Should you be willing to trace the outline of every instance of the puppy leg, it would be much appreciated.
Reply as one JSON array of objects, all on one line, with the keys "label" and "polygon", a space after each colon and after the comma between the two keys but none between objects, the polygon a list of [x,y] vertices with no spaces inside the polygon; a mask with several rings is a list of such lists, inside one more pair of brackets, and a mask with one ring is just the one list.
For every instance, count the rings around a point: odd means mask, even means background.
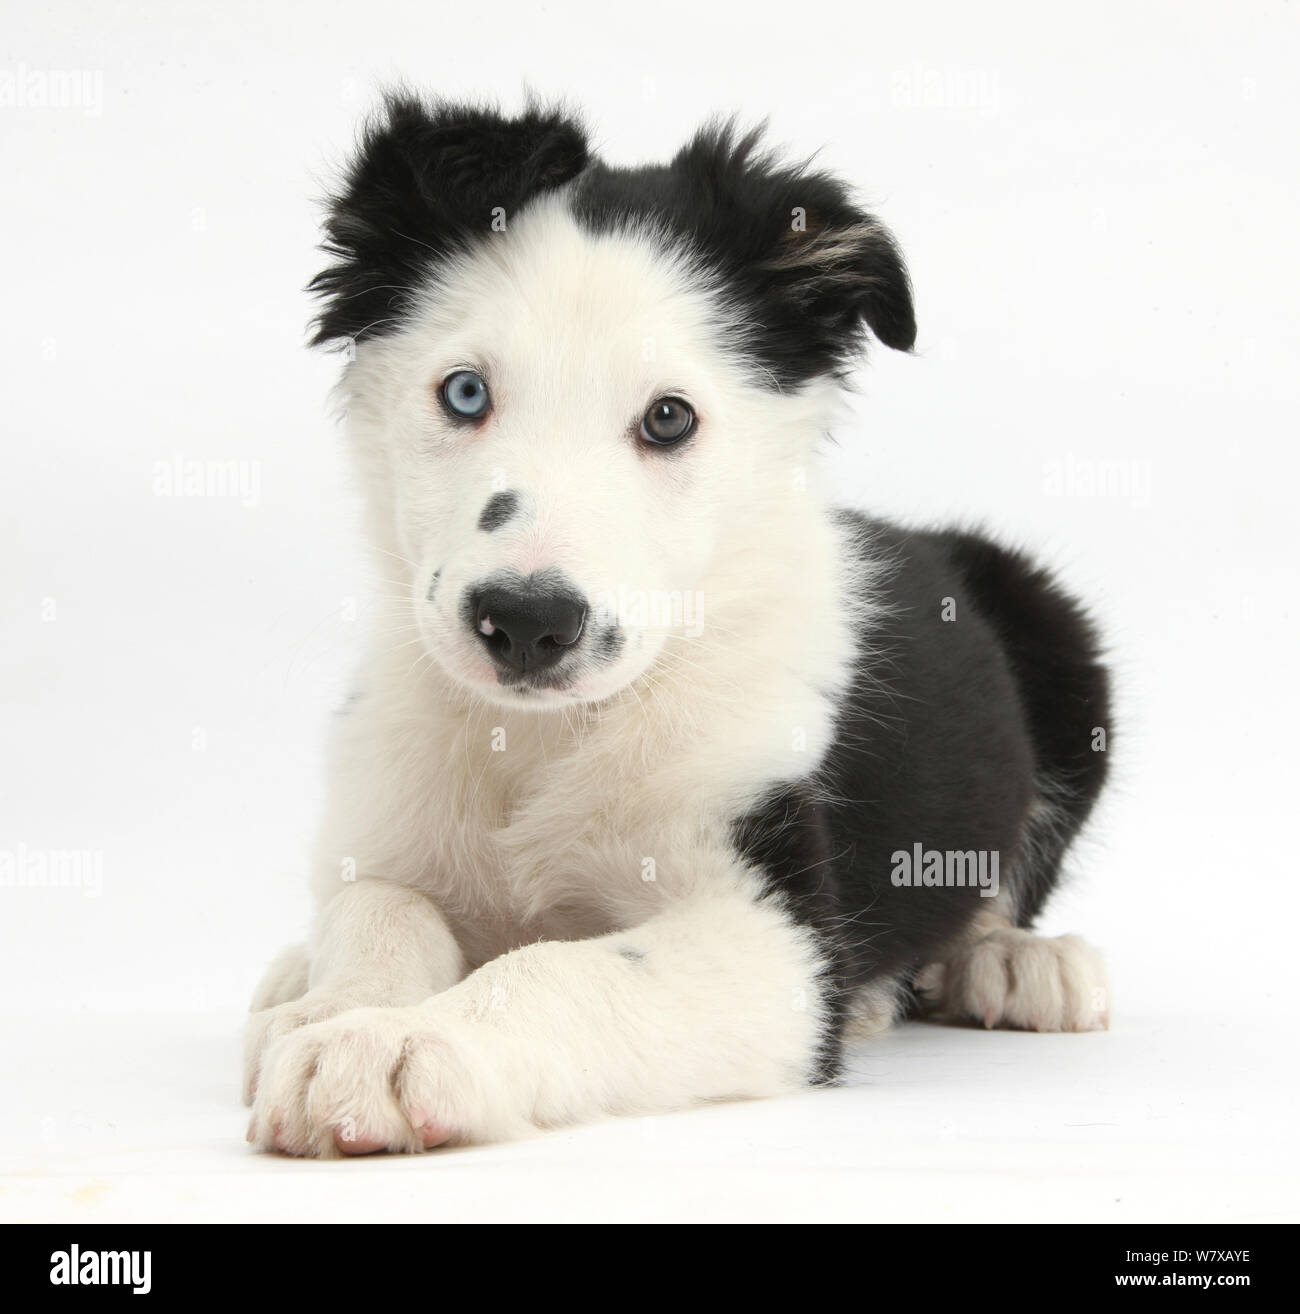
[{"label": "puppy leg", "polygon": [[906,977],[901,976],[875,980],[854,992],[846,1016],[845,1039],[859,1042],[875,1039],[887,1033],[907,1011],[908,990]]},{"label": "puppy leg", "polygon": [[250,1104],[265,1053],[279,1039],[297,1029],[361,1006],[394,1006],[413,1003],[450,987],[464,975],[464,961],[451,931],[437,907],[422,893],[392,882],[366,878],[346,886],[320,910],[313,933],[309,964],[306,948],[286,951],[275,961],[254,998],[252,1012],[245,1030],[244,1099]]},{"label": "puppy leg", "polygon": [[957,1022],[977,1021],[987,1028],[1000,1027],[1039,1031],[1099,1031],[1109,1027],[1110,991],[1101,954],[1077,936],[1045,937],[1015,927],[1005,920],[989,918],[978,927],[972,939],[920,972],[914,982],[925,1010],[940,1019]]},{"label": "puppy leg", "polygon": [[304,943],[286,948],[272,962],[254,993],[249,1012],[257,1012],[301,998],[308,988],[310,967],[310,958],[308,948]]},{"label": "puppy leg", "polygon": [[810,1079],[827,1023],[823,963],[814,937],[774,904],[740,893],[697,897],[633,929],[585,941],[536,943],[492,960],[455,987],[412,1008],[356,1010],[294,1032],[268,1053],[249,1136],[262,1149],[279,1148],[298,1155],[331,1156],[361,1145],[397,1151],[505,1139],[606,1114],[664,1111],[711,1099],[766,1096],[795,1089]]}]

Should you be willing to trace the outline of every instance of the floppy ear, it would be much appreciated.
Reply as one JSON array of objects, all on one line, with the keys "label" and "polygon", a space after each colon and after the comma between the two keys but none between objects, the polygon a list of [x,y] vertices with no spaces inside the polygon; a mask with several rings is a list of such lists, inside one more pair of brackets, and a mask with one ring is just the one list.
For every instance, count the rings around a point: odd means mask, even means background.
[{"label": "floppy ear", "polygon": [[805,167],[784,165],[758,150],[762,128],[738,137],[732,124],[717,124],[704,128],[678,155],[671,166],[688,183],[706,232],[701,234],[727,275],[756,309],[760,336],[768,338],[772,356],[790,378],[799,379],[826,368],[833,372],[847,367],[862,344],[864,325],[888,347],[906,351],[914,347],[916,328],[911,285],[900,250],[885,226],[854,203],[846,186],[834,177]]},{"label": "floppy ear", "polygon": [[581,125],[567,114],[534,106],[513,119],[483,108],[421,100],[402,91],[387,95],[380,113],[368,124],[338,193],[329,200],[323,248],[334,260],[308,286],[324,300],[312,344],[377,336],[396,327],[409,294],[435,264],[491,230],[494,212],[504,211],[508,221],[529,198],[567,182],[584,168],[588,160],[587,138]]},{"label": "floppy ear", "polygon": [[[778,252],[760,263],[760,268],[797,304],[851,328],[855,321],[863,321],[878,340],[890,348],[907,351],[914,347],[916,332],[912,290],[903,257],[892,234],[875,218],[851,207],[845,208],[812,195],[807,198],[812,204],[791,206],[790,226],[780,239]],[[817,192],[805,183],[800,191]]]}]

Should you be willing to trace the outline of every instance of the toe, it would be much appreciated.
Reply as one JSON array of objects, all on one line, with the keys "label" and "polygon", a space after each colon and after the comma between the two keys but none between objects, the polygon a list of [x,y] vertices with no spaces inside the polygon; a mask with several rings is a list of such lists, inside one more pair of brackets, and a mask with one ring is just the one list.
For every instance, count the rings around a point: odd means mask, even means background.
[{"label": "toe", "polygon": [[388,1147],[379,1140],[362,1136],[355,1136],[349,1137],[340,1132],[336,1132],[334,1138],[335,1145],[341,1154],[348,1156],[362,1156],[382,1152]]},{"label": "toe", "polygon": [[423,1147],[427,1150],[446,1144],[451,1138],[452,1131],[430,1121],[417,1129]]}]

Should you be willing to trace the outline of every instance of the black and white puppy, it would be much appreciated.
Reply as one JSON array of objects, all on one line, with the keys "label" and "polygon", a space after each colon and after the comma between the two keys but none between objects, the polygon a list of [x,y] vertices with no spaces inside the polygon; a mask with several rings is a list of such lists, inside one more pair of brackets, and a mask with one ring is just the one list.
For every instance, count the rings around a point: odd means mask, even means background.
[{"label": "black and white puppy", "polygon": [[370,126],[329,213],[317,342],[353,348],[342,383],[369,538],[386,581],[356,699],[337,724],[313,882],[319,908],[309,943],[278,958],[256,996],[248,1031],[246,1080],[256,1146],[315,1156],[496,1140],[609,1114],[665,1111],[716,1098],[770,1096],[834,1077],[846,1026],[877,1032],[910,1011],[991,1026],[1083,1031],[1108,1025],[1101,961],[1080,939],[1038,937],[1030,930],[1103,783],[1109,694],[1094,632],[1078,607],[1033,563],[974,534],[909,532],[833,508],[816,460],[868,331],[891,349],[914,345],[911,284],[895,241],[832,176],[779,162],[727,126],[706,127],[666,166],[619,170],[592,157],[578,121],[535,106],[518,117],[396,94]]}]

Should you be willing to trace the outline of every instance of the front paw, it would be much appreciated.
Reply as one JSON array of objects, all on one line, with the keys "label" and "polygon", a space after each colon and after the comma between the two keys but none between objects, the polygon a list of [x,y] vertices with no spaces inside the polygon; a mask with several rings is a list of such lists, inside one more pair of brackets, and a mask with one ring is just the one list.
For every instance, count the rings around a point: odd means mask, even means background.
[{"label": "front paw", "polygon": [[257,1149],[310,1157],[420,1151],[441,1145],[516,1138],[532,1130],[526,1091],[510,1072],[504,1039],[482,1025],[425,1008],[360,1008],[286,1034],[265,1055],[248,1136]]},{"label": "front paw", "polygon": [[245,1025],[242,1087],[244,1103],[251,1106],[258,1086],[266,1055],[281,1039],[302,1028],[324,1021],[358,1007],[380,1001],[353,990],[339,989],[316,989],[288,1002],[251,1013]]}]

